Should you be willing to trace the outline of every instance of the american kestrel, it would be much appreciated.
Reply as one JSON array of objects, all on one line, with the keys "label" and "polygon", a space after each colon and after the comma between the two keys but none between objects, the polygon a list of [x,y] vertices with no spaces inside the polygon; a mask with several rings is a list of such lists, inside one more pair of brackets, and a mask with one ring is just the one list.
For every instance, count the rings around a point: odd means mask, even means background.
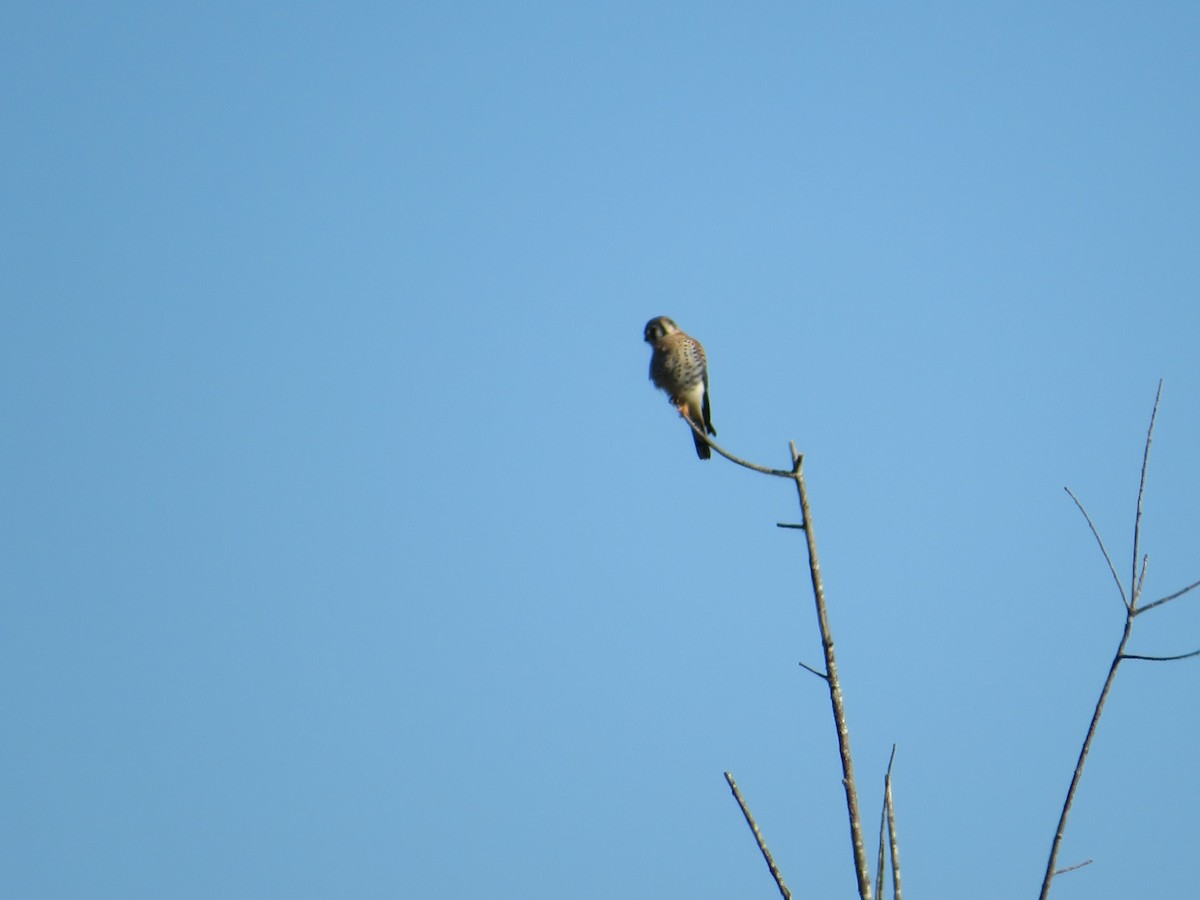
[{"label": "american kestrel", "polygon": [[[666,392],[677,409],[701,431],[715,436],[717,433],[711,422],[710,402],[705,352],[700,343],[685,333],[669,318],[661,316],[648,321],[644,330],[644,340],[652,346],[653,352],[650,364],[650,378],[656,386]],[[699,435],[692,432],[697,454],[700,459],[710,459],[711,448]]]}]

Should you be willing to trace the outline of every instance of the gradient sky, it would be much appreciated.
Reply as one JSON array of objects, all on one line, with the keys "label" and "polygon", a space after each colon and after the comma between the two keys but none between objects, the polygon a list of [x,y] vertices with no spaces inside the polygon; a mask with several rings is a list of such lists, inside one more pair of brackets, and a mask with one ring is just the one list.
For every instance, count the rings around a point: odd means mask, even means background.
[{"label": "gradient sky", "polygon": [[[1145,499],[1146,600],[1200,579],[1200,365],[1200,6],[1194,3],[208,3],[10,4],[0,13],[2,500],[0,896],[17,898],[774,897],[775,889],[721,775],[732,770],[796,896],[853,896],[854,884],[827,694],[797,663],[820,660],[800,534],[774,527],[799,518],[791,485],[695,456],[686,427],[648,382],[644,322],[668,314],[707,346],[719,441],[738,455],[784,467],[790,439],[803,453],[870,835],[892,743],[905,887],[924,898],[1035,896],[1063,793],[1124,617],[1109,571],[1064,485],[1084,501],[1127,582],[1142,447],[1158,380],[1165,380]],[[1057,882],[1054,898],[1176,896],[1190,892],[1200,820],[1200,661],[1126,664],[1111,695],[1059,862],[1095,862]],[[1168,655],[1200,648],[1200,595],[1138,619],[1131,650]]]}]

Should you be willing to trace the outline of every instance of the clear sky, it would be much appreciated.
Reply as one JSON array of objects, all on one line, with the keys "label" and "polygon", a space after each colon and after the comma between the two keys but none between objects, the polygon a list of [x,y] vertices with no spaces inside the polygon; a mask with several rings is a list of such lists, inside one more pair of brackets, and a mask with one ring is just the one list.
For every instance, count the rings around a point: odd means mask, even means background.
[{"label": "clear sky", "polygon": [[[1064,486],[1086,503],[1127,582],[1141,451],[1158,379],[1166,380],[1145,501],[1148,600],[1200,578],[1200,62],[1200,4],[1182,3],[74,3],[8,4],[0,15],[2,555],[0,653],[0,896],[17,898],[772,897],[775,890],[721,775],[733,771],[797,896],[852,896],[854,885],[827,695],[797,664],[820,659],[800,535],[774,526],[798,518],[792,486],[695,456],[687,429],[647,379],[646,319],[667,314],[707,346],[719,440],[736,454],[783,467],[790,439],[804,452],[864,806],[873,831],[891,744],[906,887],[924,898],[1035,896],[1058,810],[1123,618],[1111,576]],[[1200,662],[1128,664],[1111,696],[1060,859],[1094,864],[1057,882],[1055,898],[1169,896],[1191,891],[1200,819]],[[1200,596],[1139,619],[1131,649],[1165,655],[1200,648]]]}]

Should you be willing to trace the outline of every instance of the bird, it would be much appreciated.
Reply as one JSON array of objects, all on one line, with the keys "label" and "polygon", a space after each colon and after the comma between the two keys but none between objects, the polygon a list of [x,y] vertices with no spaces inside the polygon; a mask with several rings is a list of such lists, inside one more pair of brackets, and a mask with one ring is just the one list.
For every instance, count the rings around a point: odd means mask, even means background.
[{"label": "bird", "polygon": [[[653,349],[650,365],[650,379],[656,387],[666,392],[672,404],[702,433],[717,435],[716,429],[712,426],[708,374],[704,349],[699,342],[682,331],[671,318],[659,316],[648,321],[644,330],[644,339]],[[692,432],[697,456],[704,461],[711,458],[711,447],[698,433]]]}]

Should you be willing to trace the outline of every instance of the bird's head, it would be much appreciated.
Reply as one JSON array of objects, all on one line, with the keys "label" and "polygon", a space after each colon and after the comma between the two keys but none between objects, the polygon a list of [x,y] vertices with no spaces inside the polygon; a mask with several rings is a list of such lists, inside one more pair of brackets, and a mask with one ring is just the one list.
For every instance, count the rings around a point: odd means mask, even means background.
[{"label": "bird's head", "polygon": [[651,345],[655,346],[666,336],[680,330],[673,320],[664,316],[660,316],[650,320],[646,325],[644,331],[644,340]]}]

